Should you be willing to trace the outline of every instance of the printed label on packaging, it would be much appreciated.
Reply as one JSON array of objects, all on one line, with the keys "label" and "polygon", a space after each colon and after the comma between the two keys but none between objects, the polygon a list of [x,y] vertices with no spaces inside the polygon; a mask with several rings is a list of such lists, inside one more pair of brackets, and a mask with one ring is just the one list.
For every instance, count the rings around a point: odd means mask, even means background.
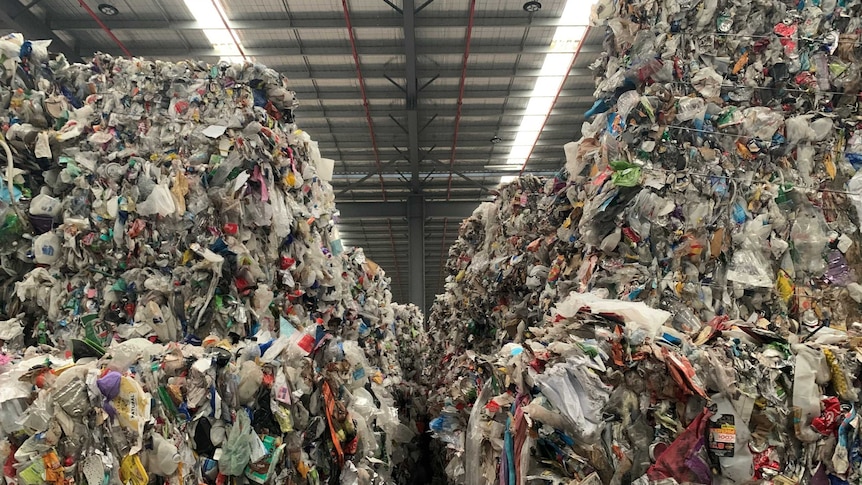
[{"label": "printed label on packaging", "polygon": [[353,379],[354,381],[358,381],[365,377],[366,373],[364,367],[360,366],[362,365],[357,365],[353,373]]},{"label": "printed label on packaging", "polygon": [[709,429],[709,448],[712,453],[720,457],[733,457],[736,439],[736,433],[733,415],[722,415],[714,422],[710,422]]},{"label": "printed label on packaging", "polygon": [[286,386],[280,386],[276,391],[275,395],[277,400],[285,404],[290,405],[291,403],[291,398],[289,390]]}]

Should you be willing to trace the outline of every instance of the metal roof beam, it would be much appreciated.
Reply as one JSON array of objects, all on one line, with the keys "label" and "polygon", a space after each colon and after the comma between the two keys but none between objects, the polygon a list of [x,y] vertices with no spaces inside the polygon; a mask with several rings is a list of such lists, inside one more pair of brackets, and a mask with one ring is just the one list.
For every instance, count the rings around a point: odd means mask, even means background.
[{"label": "metal roof beam", "polygon": [[[371,149],[367,147],[367,141],[359,137],[351,139],[339,136],[338,142],[338,148],[347,154],[352,150],[364,151]],[[540,143],[536,146],[558,145],[562,150],[562,144],[566,143],[574,138],[574,132],[570,135],[564,134],[556,134],[552,137],[540,137]],[[492,144],[486,140],[463,140],[459,142],[458,147],[490,150]],[[513,146],[513,141],[504,141],[495,146]],[[450,147],[438,142],[438,150],[442,150]],[[316,135],[315,140],[322,140],[324,138]],[[386,147],[380,147],[381,154]],[[350,161],[348,157],[347,161]]]},{"label": "metal roof beam", "polygon": [[[344,29],[344,19],[340,16],[319,16],[304,18],[295,14],[292,19],[227,20],[228,25],[235,30],[269,30],[292,29],[301,30]],[[168,21],[156,18],[143,18],[138,20],[117,20],[105,19],[105,22],[112,31],[125,30],[204,30],[205,26],[195,21]],[[525,16],[517,17],[477,17],[474,22],[474,27],[525,27],[558,26],[558,19],[529,18]],[[350,16],[354,28],[402,28],[402,20],[395,16],[381,17],[376,15]],[[49,22],[50,29],[63,31],[86,30],[99,30],[98,26],[89,19],[80,19],[56,18]],[[461,17],[423,16],[417,28],[466,27],[466,19]]]},{"label": "metal roof beam", "polygon": [[[478,137],[484,139],[490,140],[490,137],[485,135],[496,131],[499,134],[505,133],[518,132],[521,127],[517,124],[506,124],[498,126],[497,124],[476,122],[469,125],[468,129],[461,130],[461,134]],[[324,118],[302,117],[299,123],[299,127],[303,130],[311,133],[313,139],[318,140],[319,138],[328,136],[330,128],[325,122],[318,122]],[[357,124],[352,124],[344,120],[336,120],[332,125],[332,130],[336,131],[339,136],[342,134],[359,136],[368,131],[362,130],[363,126],[359,124],[357,118]],[[571,126],[546,126],[542,133],[561,132],[572,133],[578,129]],[[381,130],[382,134],[385,134],[385,130]]]},{"label": "metal roof beam", "polygon": [[[350,182],[356,178],[362,176],[373,171],[376,175],[376,169],[374,163],[366,161],[362,163],[354,163],[349,165],[350,172],[338,173],[334,175],[333,186],[338,189],[349,183],[355,186],[359,186],[359,184]],[[483,168],[488,165],[505,165],[504,161],[497,162],[490,160],[486,153],[482,158],[477,157],[470,160],[459,158],[459,170],[468,175],[484,173],[492,173],[496,174],[503,171],[489,170]],[[553,149],[556,153],[547,163],[543,163],[542,160],[538,160],[537,170],[553,170],[557,168],[562,157],[562,145]],[[390,180],[398,171],[384,171],[384,175]],[[498,154],[499,155],[506,155],[506,153]],[[439,175],[439,171],[434,173]]]},{"label": "metal roof beam", "polygon": [[[509,91],[505,89],[483,89],[479,87],[473,87],[465,90],[465,99],[490,99],[517,98],[532,98],[532,90],[523,90]],[[321,88],[319,94],[315,93],[313,88],[304,88],[294,88],[300,101],[307,97],[312,100],[314,95],[320,101],[335,100],[356,100],[358,89],[336,90],[329,91]],[[457,88],[453,87],[448,89],[442,88],[421,92],[424,99],[436,99],[450,100],[453,96],[453,91],[457,92]],[[381,89],[366,90],[369,99],[391,100],[394,96],[393,89]],[[593,95],[595,89],[565,89],[561,92],[560,97],[585,97]],[[410,98],[407,102],[408,110],[410,109]],[[411,84],[408,79],[408,86]]]},{"label": "metal roof beam", "polygon": [[[268,66],[277,71],[286,73],[289,79],[355,79],[355,70],[347,69],[334,66],[328,66],[324,67],[311,65],[310,73],[299,71],[294,72],[298,67],[274,64]],[[483,65],[480,59],[475,68],[470,66],[470,79],[499,78],[534,78],[542,75],[540,69],[513,69],[509,67],[496,67],[489,64]],[[441,66],[434,69],[418,69],[417,74],[419,78],[427,78],[439,75],[440,79],[460,79],[460,67],[448,66]],[[389,66],[383,65],[368,64],[367,79],[383,78]],[[587,77],[592,79],[593,73],[588,69],[575,68],[570,72],[569,77]]]},{"label": "metal roof beam", "polygon": [[[373,247],[377,248],[386,249],[391,252],[392,243],[387,237],[379,239],[374,239],[362,235],[357,231],[348,231],[347,236],[343,234],[341,235],[342,239],[352,242],[360,242],[360,245],[364,248],[369,248]],[[396,244],[400,246],[408,243],[407,239],[396,240]],[[338,226],[341,233],[342,224],[339,223]],[[381,229],[385,231],[385,225]],[[356,235],[352,234],[355,232]]]},{"label": "metal roof beam", "polygon": [[[318,43],[313,47],[300,47],[296,46],[271,48],[261,48],[248,47],[243,50],[247,56],[260,58],[293,56],[304,57],[350,56],[351,50],[350,45],[341,41],[334,43]],[[149,45],[135,45],[135,56],[154,58],[187,58],[220,57],[219,51],[212,47],[188,49]],[[543,54],[555,52],[550,45],[527,45],[522,48],[516,43],[505,44],[495,43],[471,47],[471,54],[499,54],[516,53]],[[401,56],[405,55],[403,46],[389,42],[366,42],[357,47],[368,55]],[[458,43],[438,42],[423,48],[422,55],[447,55],[464,48]],[[113,52],[105,49],[106,45],[89,45],[80,47],[82,52]],[[601,46],[585,46],[581,49],[582,53],[601,52]]]},{"label": "metal roof beam", "polygon": [[[564,144],[575,139],[575,131],[563,132],[559,131],[542,137],[543,143],[539,146],[548,146],[557,143]],[[342,133],[338,137],[337,141],[338,147],[346,150],[352,147],[359,149],[365,148],[361,143],[368,140],[363,140],[362,136],[348,136]],[[483,137],[478,139],[475,132],[471,134],[471,138],[462,140],[466,147],[488,151],[492,148],[490,142],[481,135]],[[326,136],[314,136],[319,143],[336,143],[332,137]],[[498,148],[515,146],[513,141],[510,139],[496,145]],[[452,141],[442,140],[438,140],[438,148],[445,148],[444,145],[448,145]],[[389,137],[381,137],[382,140]]]},{"label": "metal roof beam", "polygon": [[[408,200],[408,213],[409,235],[408,246],[409,290],[410,302],[424,309],[426,292],[425,277],[425,219],[424,215],[425,203],[422,195],[413,195]],[[405,11],[410,8],[409,15],[413,15],[413,0],[404,0],[405,17],[409,14]]]},{"label": "metal roof beam", "polygon": [[[503,116],[512,116],[519,117],[523,116],[527,113],[525,109],[511,110],[504,110],[498,107],[479,107],[465,106],[464,112],[461,118],[473,118],[478,117],[491,118]],[[335,118],[352,118],[363,114],[357,109],[333,109],[327,108],[326,115]],[[554,116],[574,118],[582,118],[584,113],[578,112],[573,112],[571,107],[557,108],[551,111],[550,116]],[[314,106],[304,106],[300,105],[296,112],[298,122],[301,126],[302,119],[305,113],[321,113],[320,109]],[[570,97],[568,101],[580,102],[585,106],[584,111],[588,110],[594,100],[592,97]],[[388,109],[372,110],[372,115],[383,118],[391,111]],[[454,112],[452,114],[441,112],[438,116],[454,116]],[[450,109],[454,110],[454,107],[444,106],[439,107],[444,110]]]},{"label": "metal roof beam", "polygon": [[[415,27],[415,7],[414,0],[403,0],[403,23],[405,66],[405,100],[407,124],[408,150],[408,160],[411,171],[410,183],[411,191],[415,194],[421,194],[419,142],[418,109],[418,84],[416,54]],[[422,240],[423,234],[412,234],[413,229],[423,230],[421,222],[411,223],[410,263],[415,265],[415,255],[413,254]],[[411,301],[417,294],[415,288],[416,282],[411,279]],[[411,200],[411,204],[417,206],[421,213],[421,200],[415,201]],[[412,272],[419,268],[410,268]],[[413,242],[417,237],[420,242]],[[412,301],[418,305],[419,301]],[[424,294],[424,285],[421,290]]]},{"label": "metal roof beam", "polygon": [[[340,220],[360,219],[365,220],[382,219],[409,218],[409,204],[405,201],[392,200],[385,202],[337,202],[336,207],[341,213]],[[424,218],[438,217],[463,218],[469,217],[480,203],[476,201],[470,202],[424,202]]]}]

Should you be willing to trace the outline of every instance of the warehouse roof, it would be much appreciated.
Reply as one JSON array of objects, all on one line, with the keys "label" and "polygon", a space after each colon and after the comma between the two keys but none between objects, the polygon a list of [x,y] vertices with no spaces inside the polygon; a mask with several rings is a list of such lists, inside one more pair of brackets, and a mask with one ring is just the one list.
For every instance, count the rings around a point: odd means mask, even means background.
[{"label": "warehouse roof", "polygon": [[[298,125],[318,141],[323,155],[336,161],[333,183],[343,215],[341,227],[347,244],[365,247],[367,255],[384,267],[392,278],[395,300],[429,304],[442,285],[441,267],[462,220],[479,201],[488,200],[503,177],[516,175],[522,170],[552,175],[564,164],[563,144],[579,137],[583,114],[593,103],[593,80],[588,68],[602,49],[603,31],[585,28],[584,0],[544,0],[535,12],[536,2],[505,0],[109,0],[103,4],[90,0],[0,0],[0,23],[31,38],[54,38],[53,48],[77,59],[97,51],[172,60],[196,58],[212,62],[222,57],[246,57],[285,73],[302,104],[296,114]],[[422,236],[409,241],[410,227]]]}]

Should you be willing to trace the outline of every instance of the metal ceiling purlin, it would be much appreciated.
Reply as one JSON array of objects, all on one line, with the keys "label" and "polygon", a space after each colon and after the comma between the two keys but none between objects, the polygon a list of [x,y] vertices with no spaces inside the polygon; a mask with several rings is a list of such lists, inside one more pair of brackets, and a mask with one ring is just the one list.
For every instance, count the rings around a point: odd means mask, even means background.
[{"label": "metal ceiling purlin", "polygon": [[450,170],[448,178],[448,185],[451,190],[452,174],[452,169],[457,151],[458,135],[464,97],[466,80],[467,65],[470,52],[470,45],[474,23],[476,0],[471,0],[465,43],[459,87],[459,94],[456,106],[456,113],[454,127],[453,140],[449,165],[450,165]]},{"label": "metal ceiling purlin", "polygon": [[343,11],[350,42],[352,54],[354,61],[357,79],[359,86],[366,119],[368,126],[373,150],[378,171],[381,190],[383,200],[386,201],[386,193],[382,173],[380,169],[380,161],[379,152],[376,140],[375,131],[367,95],[359,57],[349,11],[347,0],[342,0]]},{"label": "metal ceiling purlin", "polygon": [[[409,217],[409,208],[399,202],[391,201],[389,202],[376,202],[338,203],[339,210],[344,218],[348,219],[346,225],[352,225],[361,220],[367,221],[385,219],[405,219]],[[476,202],[436,201],[424,201],[423,211],[426,218],[454,218],[461,219],[469,217],[476,208]]]},{"label": "metal ceiling purlin", "polygon": [[418,195],[421,191],[421,182],[419,178],[420,165],[418,131],[418,80],[417,73],[415,31],[415,17],[414,0],[403,0],[403,6],[401,10],[403,18],[405,66],[405,77],[406,81],[404,89],[406,97],[405,102],[406,108],[409,162],[411,169],[411,190]]},{"label": "metal ceiling purlin", "polygon": [[[386,194],[380,162],[379,150],[377,145],[373,121],[371,115],[368,99],[366,93],[364,80],[362,74],[360,61],[357,48],[347,0],[342,0],[343,11],[350,42],[352,54],[356,68],[357,81],[359,85],[369,130],[375,161],[377,167],[381,189],[381,195],[385,203],[386,199]],[[393,254],[397,254],[392,233],[391,220],[387,220],[387,223]],[[396,260],[396,280],[399,286],[401,286],[400,268]]]},{"label": "metal ceiling purlin", "polygon": [[[275,19],[229,20],[230,28],[237,30],[263,30],[268,31],[288,28],[306,30],[341,29],[341,17],[325,16],[303,18],[299,16],[294,19]],[[111,20],[112,30],[135,30],[140,29],[163,30],[205,30],[196,20],[175,20],[166,22],[164,19],[150,18],[131,20]],[[482,17],[475,20],[474,27],[510,28],[525,27],[558,26],[558,18],[534,18],[528,21],[518,17]],[[352,18],[354,28],[394,28],[402,26],[402,22],[396,18],[380,17],[376,15],[363,15]],[[58,18],[50,21],[48,28],[57,31],[76,31],[97,30],[88,20],[80,19]],[[425,23],[422,27],[432,26],[436,28],[455,27],[463,27],[463,19],[456,16],[424,16]],[[19,3],[6,0],[0,3],[14,5]],[[427,5],[423,5],[416,9],[417,13]]]},{"label": "metal ceiling purlin", "polygon": [[[268,57],[301,56],[328,57],[342,55],[345,47],[342,41],[336,42],[319,42],[314,46],[301,49],[297,47],[262,47],[246,49],[246,55],[250,57],[264,58]],[[139,56],[155,58],[175,57],[192,58],[209,57],[220,57],[220,52],[212,46],[188,50],[182,47],[170,47],[155,45],[142,45],[135,48]],[[401,48],[385,41],[368,41],[363,46],[376,56],[400,56],[404,54]],[[475,46],[474,54],[506,54],[521,48],[520,44],[498,42]],[[439,42],[427,47],[424,54],[444,56],[459,48],[459,44],[452,44]],[[554,52],[550,46],[541,45],[524,45],[523,53],[544,54]],[[89,44],[81,47],[97,52],[105,46]],[[588,47],[584,51],[600,52],[600,48]]]}]

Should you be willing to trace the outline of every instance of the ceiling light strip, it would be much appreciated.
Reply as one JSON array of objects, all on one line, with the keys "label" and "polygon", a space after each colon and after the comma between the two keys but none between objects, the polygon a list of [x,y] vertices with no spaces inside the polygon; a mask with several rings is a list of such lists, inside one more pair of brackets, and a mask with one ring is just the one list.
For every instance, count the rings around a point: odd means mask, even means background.
[{"label": "ceiling light strip", "polygon": [[228,32],[234,44],[238,50],[243,60],[248,60],[245,54],[241,44],[237,38],[235,33],[233,29],[229,26],[227,21],[220,7],[217,3],[217,0],[210,0],[214,9],[215,9],[225,28]]},{"label": "ceiling light strip", "polygon": [[558,90],[555,95],[552,103],[537,135],[527,155],[519,172],[519,176],[523,174],[525,169],[536,146],[539,138],[547,123],[547,121],[561,94],[564,86],[572,69],[586,38],[590,31],[590,28],[587,28],[586,32],[581,40],[575,53],[572,57],[569,67],[561,82]]},{"label": "ceiling light strip", "polygon": [[[520,165],[519,175],[523,173],[530,158],[547,123],[549,117],[558,100],[590,29],[579,26],[581,20],[589,17],[594,0],[568,0],[559,20],[550,45],[550,52],[546,55],[538,77],[535,82],[528,105],[519,125],[518,133],[505,163],[516,166]],[[502,176],[499,182],[504,183],[511,181],[515,177],[509,176]],[[544,93],[555,93],[552,97]]]}]

